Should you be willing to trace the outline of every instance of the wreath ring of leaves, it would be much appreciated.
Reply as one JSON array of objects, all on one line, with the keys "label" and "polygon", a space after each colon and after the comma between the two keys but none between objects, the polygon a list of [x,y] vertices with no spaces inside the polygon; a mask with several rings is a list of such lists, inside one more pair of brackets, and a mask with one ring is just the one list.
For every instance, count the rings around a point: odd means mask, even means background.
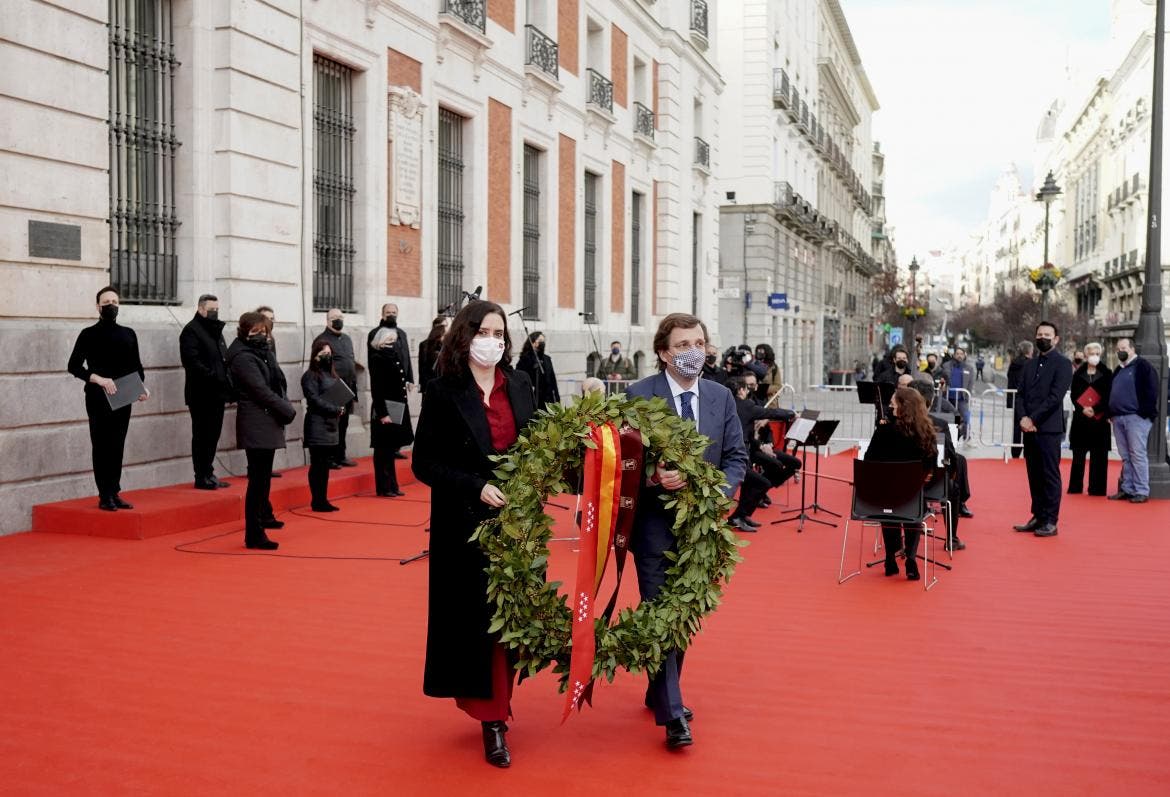
[{"label": "wreath ring of leaves", "polygon": [[571,474],[580,471],[586,447],[596,447],[590,438],[590,426],[613,422],[619,429],[627,425],[641,432],[647,475],[660,461],[681,472],[687,483],[682,489],[641,500],[660,500],[674,512],[675,551],[666,552],[670,563],[664,585],[655,599],[620,611],[611,625],[600,617],[595,620],[596,650],[591,675],[613,681],[617,670],[657,672],[669,650],[684,650],[701,627],[702,619],[720,604],[722,592],[741,559],[737,550],[744,545],[725,520],[732,502],[724,493],[725,476],[702,457],[710,441],[668,409],[663,398],[649,400],[618,394],[608,397],[592,395],[569,405],[552,404],[539,412],[507,453],[495,457],[497,485],[508,501],[496,516],[482,523],[471,539],[478,542],[489,560],[487,600],[495,609],[488,633],[496,633],[517,659],[515,667],[526,678],[551,665],[561,676],[561,692],[567,685],[571,647],[572,615],[565,596],[558,593],[559,582],[546,581],[549,544],[553,537],[552,520],[543,509],[549,496],[570,491]]}]

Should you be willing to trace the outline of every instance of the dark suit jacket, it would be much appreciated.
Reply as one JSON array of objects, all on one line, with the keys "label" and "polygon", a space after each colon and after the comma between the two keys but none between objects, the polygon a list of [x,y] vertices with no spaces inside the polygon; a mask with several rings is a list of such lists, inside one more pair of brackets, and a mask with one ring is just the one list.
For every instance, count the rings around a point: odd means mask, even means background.
[{"label": "dark suit jacket", "polygon": [[1063,400],[1071,385],[1073,371],[1071,362],[1056,349],[1044,354],[1037,353],[1027,361],[1021,373],[1018,389],[1016,414],[1017,418],[1029,417],[1035,425],[1038,433],[1053,434],[1064,434]]},{"label": "dark suit jacket", "polygon": [[[724,491],[730,497],[742,482],[748,466],[748,457],[743,437],[743,433],[734,398],[727,388],[710,380],[699,380],[698,430],[711,441],[704,453],[704,459],[723,472],[729,486]],[[663,493],[662,488],[645,483],[639,498],[631,547],[634,551],[666,551],[674,545],[673,526],[675,513],[664,508],[660,497]],[[660,372],[628,386],[627,394],[632,397],[645,398],[662,397],[671,411],[678,414],[665,374]]]}]

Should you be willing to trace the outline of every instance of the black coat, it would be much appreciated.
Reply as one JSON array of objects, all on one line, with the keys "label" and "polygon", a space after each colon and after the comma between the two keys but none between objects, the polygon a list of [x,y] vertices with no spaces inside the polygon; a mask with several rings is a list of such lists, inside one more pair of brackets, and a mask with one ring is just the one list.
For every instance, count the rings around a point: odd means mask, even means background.
[{"label": "black coat", "polygon": [[921,462],[925,471],[932,471],[937,461],[937,449],[932,445],[930,451],[923,451],[918,441],[902,433],[892,419],[890,422],[876,425],[864,458],[865,461],[891,462],[905,462],[916,461]]},{"label": "black coat", "polygon": [[342,408],[326,399],[324,395],[339,379],[325,371],[309,369],[302,375],[301,385],[307,408],[305,413],[302,444],[306,447],[335,446],[339,444],[339,418]]},{"label": "black coat", "polygon": [[[409,338],[405,330],[398,326],[392,327],[383,322],[370,330],[367,336],[367,353],[373,352],[373,339],[380,327],[394,328],[397,332],[397,338],[395,346],[395,350],[398,355],[403,371],[406,383],[414,383],[414,376],[411,363],[411,356]],[[421,371],[421,360],[420,362],[420,373]]]},{"label": "black coat", "polygon": [[441,347],[441,340],[432,341],[428,339],[420,342],[418,349],[418,385],[421,391],[425,392],[426,386],[437,374],[437,362]]},{"label": "black coat", "polygon": [[1072,373],[1072,363],[1056,349],[1045,354],[1037,354],[1028,360],[1021,373],[1016,411],[1016,418],[1029,417],[1036,426],[1037,434],[1064,434],[1063,400],[1071,385]]},{"label": "black coat", "polygon": [[737,414],[743,429],[743,438],[748,448],[749,453],[757,451],[760,445],[760,441],[755,433],[755,422],[761,420],[791,421],[796,417],[793,411],[781,408],[766,408],[754,398],[742,399],[736,398],[735,401]]},{"label": "black coat", "polygon": [[[396,349],[371,349],[369,353],[369,376],[371,395],[371,447],[396,449],[412,444],[414,437],[407,395],[405,374]],[[380,420],[388,414],[384,403],[388,400],[406,404],[401,424],[383,424]]]},{"label": "black coat", "polygon": [[229,346],[227,361],[232,380],[238,392],[236,422],[237,447],[248,449],[276,449],[285,448],[284,428],[296,418],[296,410],[284,395],[284,379],[278,368],[274,368],[269,364],[270,350],[258,351],[238,338]]},{"label": "black coat", "polygon": [[[498,635],[487,633],[493,609],[486,600],[487,560],[477,543],[468,542],[478,525],[495,511],[479,500],[482,488],[493,478],[492,448],[489,427],[479,391],[469,372],[460,375],[439,377],[431,382],[423,401],[412,459],[412,469],[417,478],[431,488],[428,629],[424,692],[433,697],[491,697],[491,656]],[[535,412],[532,387],[525,373],[506,370],[507,390],[518,432],[522,431]]]},{"label": "black coat", "polygon": [[[1020,379],[1023,369],[1029,358],[1019,355],[1012,359],[1007,370],[1006,377],[1008,390],[1019,390]],[[1015,403],[1015,394],[1008,394],[1006,408],[1013,408]],[[1017,413],[1016,417],[1018,420],[1019,416]]]},{"label": "black coat", "polygon": [[556,375],[551,358],[543,354],[539,354],[540,362],[543,367],[543,375],[537,367],[537,354],[529,347],[523,351],[517,363],[517,369],[524,372],[538,391],[537,400],[537,408],[543,408],[546,404],[559,403],[561,399],[558,388]]},{"label": "black coat", "polygon": [[[1071,449],[1108,451],[1111,447],[1111,427],[1107,419],[1112,375],[1112,371],[1103,362],[1097,365],[1095,378],[1090,382],[1087,364],[1082,364],[1073,374],[1069,397],[1073,400],[1072,418],[1069,431],[1069,444]],[[1091,386],[1101,396],[1101,400],[1094,408],[1095,416],[1091,418],[1084,416],[1082,406],[1077,403],[1077,399]]]},{"label": "black coat", "polygon": [[343,380],[355,395],[357,394],[357,378],[356,365],[353,342],[347,333],[328,329],[314,338],[313,345],[320,343],[330,346],[333,358],[333,367],[337,377]]},{"label": "black coat", "polygon": [[234,400],[232,387],[226,363],[227,349],[222,333],[225,324],[221,321],[210,321],[197,314],[184,328],[179,336],[180,359],[185,371],[184,399],[187,405],[198,403],[225,403]]}]

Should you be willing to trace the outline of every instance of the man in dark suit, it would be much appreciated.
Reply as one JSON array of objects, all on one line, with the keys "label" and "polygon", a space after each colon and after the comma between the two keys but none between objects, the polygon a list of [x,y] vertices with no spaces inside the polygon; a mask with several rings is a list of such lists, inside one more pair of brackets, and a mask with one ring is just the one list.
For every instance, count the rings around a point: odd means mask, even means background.
[{"label": "man in dark suit", "polygon": [[1041,321],[1035,332],[1035,356],[1028,360],[1021,373],[1016,403],[1022,438],[1032,504],[1032,517],[1025,523],[1014,527],[1016,531],[1031,532],[1040,537],[1055,536],[1058,532],[1057,524],[1063,483],[1059,471],[1061,441],[1064,431],[1063,400],[1071,385],[1073,369],[1070,361],[1055,348],[1059,343],[1058,329],[1051,322]]},{"label": "man in dark suit", "polygon": [[[349,335],[343,332],[344,320],[342,311],[338,308],[332,308],[327,311],[325,330],[316,337],[313,344],[321,341],[330,346],[333,356],[333,366],[338,378],[345,383],[356,397],[357,391],[357,373],[353,342]],[[356,467],[357,463],[347,456],[347,433],[350,417],[353,413],[357,398],[345,405],[344,414],[340,416],[338,423],[338,432],[339,440],[331,467],[335,469],[342,467]]]},{"label": "man in dark suit", "polygon": [[[632,384],[626,393],[635,398],[663,397],[669,408],[683,419],[696,423],[698,431],[712,441],[704,453],[704,459],[723,472],[728,486],[725,493],[732,495],[744,477],[749,462],[732,393],[721,384],[699,378],[706,356],[707,330],[701,319],[686,313],[673,313],[662,319],[653,341],[660,373]],[[671,562],[665,555],[676,548],[673,510],[663,507],[662,491],[676,491],[685,486],[685,478],[668,463],[660,462],[640,493],[630,547],[634,554],[641,600],[654,600],[663,585]],[[645,704],[655,712],[656,723],[666,727],[666,744],[673,749],[692,744],[689,710],[683,704],[679,681],[684,655],[679,651],[669,651],[659,672],[650,680]]]},{"label": "man in dark suit", "polygon": [[209,490],[228,487],[228,483],[219,480],[214,473],[214,460],[223,425],[225,404],[233,400],[226,362],[227,347],[222,334],[225,323],[218,318],[218,298],[211,294],[205,294],[199,297],[196,314],[181,332],[179,340],[180,358],[185,371],[184,397],[191,417],[192,435],[191,445],[195,488]]}]

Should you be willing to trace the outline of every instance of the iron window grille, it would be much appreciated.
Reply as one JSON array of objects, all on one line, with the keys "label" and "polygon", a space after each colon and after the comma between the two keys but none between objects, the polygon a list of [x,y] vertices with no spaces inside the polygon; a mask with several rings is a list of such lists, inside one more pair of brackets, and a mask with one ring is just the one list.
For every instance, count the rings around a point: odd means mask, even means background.
[{"label": "iron window grille", "polygon": [[695,150],[694,157],[694,163],[708,169],[710,165],[710,155],[708,142],[697,136],[694,139]]},{"label": "iron window grille", "polygon": [[641,102],[635,101],[634,104],[635,118],[634,123],[634,133],[645,137],[652,140],[654,139],[655,125],[655,119],[654,112]]},{"label": "iron window grille", "polygon": [[584,311],[589,317],[596,313],[596,295],[597,291],[596,270],[596,254],[597,248],[596,233],[598,209],[597,204],[597,190],[598,176],[585,172],[584,238]]},{"label": "iron window grille", "polygon": [[593,68],[588,68],[587,103],[595,105],[611,113],[613,108],[613,83]]},{"label": "iron window grille", "polygon": [[110,280],[124,303],[178,304],[176,242],[177,218],[175,196],[175,153],[180,144],[174,131],[174,76],[179,64],[174,55],[173,22],[171,0],[109,0],[109,167]]},{"label": "iron window grille", "polygon": [[439,308],[449,305],[459,306],[463,290],[464,259],[463,255],[464,235],[463,134],[466,118],[442,107],[439,112],[438,175],[437,210],[438,218],[437,265],[438,287],[437,295]]},{"label": "iron window grille", "polygon": [[353,226],[354,176],[353,153],[356,128],[353,119],[352,69],[322,56],[314,54],[314,220],[313,309],[318,312],[337,307],[344,311],[354,311],[353,277],[355,254]]},{"label": "iron window grille", "polygon": [[706,0],[691,0],[691,30],[696,32],[706,38],[708,35],[708,5]]},{"label": "iron window grille", "polygon": [[540,230],[540,181],[541,151],[531,146],[524,145],[523,177],[523,318],[528,319],[539,319],[540,301],[540,273],[539,252]]},{"label": "iron window grille", "polygon": [[555,79],[559,79],[559,52],[557,42],[552,39],[533,25],[529,24],[526,27],[526,64],[537,67]]},{"label": "iron window grille", "polygon": [[476,29],[482,33],[486,32],[486,0],[443,0],[442,13],[450,14],[469,26]]},{"label": "iron window grille", "polygon": [[642,219],[642,205],[643,195],[633,191],[631,205],[631,292],[630,324],[635,325],[641,325],[641,301]]}]

